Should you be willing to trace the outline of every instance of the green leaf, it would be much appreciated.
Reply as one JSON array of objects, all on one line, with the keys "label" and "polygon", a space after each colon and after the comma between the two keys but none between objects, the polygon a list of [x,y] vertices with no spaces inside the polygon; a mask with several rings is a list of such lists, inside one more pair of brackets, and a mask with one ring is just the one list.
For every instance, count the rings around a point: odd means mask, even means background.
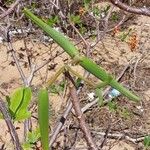
[{"label": "green leaf", "polygon": [[109,110],[113,112],[117,110],[117,104],[115,102],[111,101],[110,101],[106,104],[109,106]]},{"label": "green leaf", "polygon": [[70,21],[75,24],[80,24],[81,23],[81,19],[79,15],[77,15],[71,14],[69,17]]},{"label": "green leaf", "polygon": [[88,9],[90,5],[90,2],[93,0],[84,0],[83,3],[84,1],[84,5],[86,9]]},{"label": "green leaf", "polygon": [[103,105],[103,100],[102,89],[97,88],[95,91],[96,95],[97,97],[98,95],[98,105],[101,106]]},{"label": "green leaf", "polygon": [[107,14],[111,6],[109,5],[107,5],[104,9],[103,11]]},{"label": "green leaf", "polygon": [[35,143],[39,140],[40,136],[40,132],[39,128],[36,128],[36,129],[30,132],[28,132],[27,137],[27,141],[22,145],[23,149],[24,150],[31,150],[35,149]]},{"label": "green leaf", "polygon": [[100,16],[100,8],[99,10],[98,6],[94,6],[92,11],[94,16]]},{"label": "green leaf", "polygon": [[47,21],[47,24],[51,26],[52,28],[57,22],[58,24],[59,20],[58,16],[54,16],[50,17]]},{"label": "green leaf", "polygon": [[58,91],[55,84],[52,84],[49,88],[49,90],[51,93],[58,94]]},{"label": "green leaf", "polygon": [[17,88],[10,96],[10,104],[9,109],[10,113],[12,116],[12,117],[15,121],[19,121],[20,120],[25,119],[31,116],[30,112],[28,112],[28,106],[31,100],[32,93],[30,88],[28,87],[25,88],[23,87],[19,88]]},{"label": "green leaf", "polygon": [[41,137],[41,141],[43,149],[44,150],[49,150],[49,142],[48,137],[49,133],[48,135],[49,131],[48,133],[49,129],[49,102],[48,91],[46,89],[42,89],[39,91],[38,98],[38,118],[40,130]]},{"label": "green leaf", "polygon": [[32,114],[28,111],[28,107],[31,100],[32,95],[31,88],[27,87],[25,88],[24,88],[22,101],[15,115],[15,121],[17,121],[29,118],[31,115]]},{"label": "green leaf", "polygon": [[9,110],[10,108],[11,113],[14,113],[11,115],[15,115],[15,114],[22,101],[23,96],[23,92],[24,88],[22,86],[21,88],[17,88],[10,96],[10,105]]},{"label": "green leaf", "polygon": [[128,108],[122,107],[120,109],[120,113],[121,117],[126,118],[124,119],[129,119],[131,115],[130,110],[129,112]]},{"label": "green leaf", "polygon": [[93,0],[84,0],[84,4],[91,4],[89,3]]},{"label": "green leaf", "polygon": [[79,23],[79,28],[80,26],[79,31],[82,35],[86,33],[87,31],[87,29],[83,26],[82,22],[80,25]]},{"label": "green leaf", "polygon": [[28,107],[31,100],[32,94],[31,88],[27,87],[25,89],[24,87],[22,101],[19,108],[18,109],[18,110],[15,115],[15,120],[20,120],[28,118],[32,115],[30,114],[32,113],[28,112]]},{"label": "green leaf", "polygon": [[53,84],[48,88],[51,94],[52,93],[57,94],[64,91],[65,84],[66,84],[65,80],[62,81],[58,84]]},{"label": "green leaf", "polygon": [[24,93],[23,102],[20,108],[20,109],[27,108],[31,99],[32,95],[32,92],[30,87],[26,87],[25,89],[24,87]]},{"label": "green leaf", "polygon": [[144,141],[144,145],[146,148],[150,147],[150,135],[146,136],[145,136],[144,140],[143,143]]},{"label": "green leaf", "polygon": [[76,87],[79,87],[81,83],[82,79],[81,78],[77,78],[76,83],[75,81]]},{"label": "green leaf", "polygon": [[29,110],[26,109],[25,110],[21,110],[15,115],[15,119],[13,120],[17,121],[20,121],[31,117],[31,113],[27,111]]},{"label": "green leaf", "polygon": [[121,32],[119,36],[119,38],[120,38],[122,42],[126,41],[129,36],[129,35],[132,30],[133,29],[130,29],[126,32]]},{"label": "green leaf", "polygon": [[112,12],[111,20],[114,21],[118,21],[119,17],[117,13],[118,12]]},{"label": "green leaf", "polygon": [[23,150],[33,150],[34,145],[27,142],[22,145]]},{"label": "green leaf", "polygon": [[29,143],[33,143],[33,144],[37,142],[40,137],[40,129],[39,128],[35,128],[37,129],[33,131],[28,133],[27,140]]}]

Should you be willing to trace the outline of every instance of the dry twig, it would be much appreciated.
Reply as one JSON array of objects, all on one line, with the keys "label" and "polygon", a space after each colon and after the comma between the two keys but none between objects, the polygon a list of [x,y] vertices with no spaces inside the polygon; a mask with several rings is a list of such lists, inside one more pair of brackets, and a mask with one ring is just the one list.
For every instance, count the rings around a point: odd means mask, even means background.
[{"label": "dry twig", "polygon": [[[135,143],[142,142],[144,140],[145,136],[146,136],[148,135],[144,135],[140,137],[136,138],[131,137],[123,133],[107,133],[107,135],[108,138],[117,139],[121,140],[122,139],[123,140],[124,139],[131,142],[135,144]],[[96,135],[102,137],[100,136],[105,136],[106,134],[105,132],[92,131],[92,133]]]},{"label": "dry twig", "polygon": [[[80,106],[80,104],[77,94],[76,88],[73,86],[71,86],[70,89],[70,93],[72,100],[72,102],[76,115],[80,125],[81,129],[85,136],[85,138],[89,147],[93,150],[98,150],[98,149],[94,141],[93,140],[92,135],[91,137],[91,133],[89,129],[89,128],[85,122],[85,118],[83,114],[82,113]],[[68,76],[69,80],[70,80],[70,79]]]},{"label": "dry twig", "polygon": [[22,150],[19,140],[19,139],[14,126],[11,120],[11,118],[5,105],[5,104],[1,98],[0,99],[0,110],[3,115],[3,116],[8,128],[13,142],[16,150]]},{"label": "dry twig", "polygon": [[150,9],[144,7],[140,8],[133,7],[123,3],[119,0],[110,0],[111,3],[123,10],[128,12],[137,14],[141,15],[150,16]]}]

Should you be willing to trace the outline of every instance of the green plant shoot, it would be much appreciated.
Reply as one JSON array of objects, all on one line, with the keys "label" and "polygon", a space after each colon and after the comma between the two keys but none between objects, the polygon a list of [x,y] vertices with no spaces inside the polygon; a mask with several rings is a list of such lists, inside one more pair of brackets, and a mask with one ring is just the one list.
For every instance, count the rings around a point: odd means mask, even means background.
[{"label": "green plant shoot", "polygon": [[150,148],[150,135],[146,136],[144,138],[143,144],[144,143],[145,150],[149,148]]},{"label": "green plant shoot", "polygon": [[38,98],[38,117],[39,125],[40,129],[41,139],[43,150],[49,150],[49,142],[48,137],[49,133],[48,135],[49,131],[48,133],[49,129],[49,102],[48,91],[46,89],[42,89],[39,91]]},{"label": "green plant shoot", "polygon": [[39,140],[40,136],[40,132],[39,128],[34,129],[36,130],[30,131],[29,131],[27,135],[27,139],[25,143],[22,144],[23,150],[31,150],[35,149],[35,143]]}]

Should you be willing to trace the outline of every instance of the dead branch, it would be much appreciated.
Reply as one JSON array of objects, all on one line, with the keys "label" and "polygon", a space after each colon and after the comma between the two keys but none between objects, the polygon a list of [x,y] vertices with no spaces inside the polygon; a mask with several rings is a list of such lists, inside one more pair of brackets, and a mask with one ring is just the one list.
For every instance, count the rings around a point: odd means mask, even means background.
[{"label": "dead branch", "polygon": [[110,0],[111,3],[123,10],[128,12],[137,14],[142,15],[149,16],[150,18],[150,9],[144,7],[140,8],[132,7],[133,6],[128,6],[128,5],[123,3],[119,0]]},{"label": "dead branch", "polygon": [[[107,137],[113,139],[126,140],[131,142],[135,144],[135,143],[142,142],[144,140],[145,136],[146,136],[148,135],[144,135],[140,137],[136,138],[131,137],[127,135],[124,133],[109,133],[108,132]],[[104,132],[92,131],[92,133],[98,136],[100,136],[100,139],[103,135],[104,136],[107,134]]]},{"label": "dead branch", "polygon": [[0,110],[3,115],[3,117],[6,123],[8,128],[13,142],[16,150],[22,150],[19,140],[19,139],[14,126],[11,120],[11,118],[5,105],[4,101],[0,98]]},{"label": "dead branch", "polygon": [[98,150],[98,149],[95,144],[92,138],[91,133],[86,123],[85,124],[85,120],[84,115],[83,115],[81,110],[80,107],[79,101],[75,87],[71,87],[70,89],[70,93],[72,98],[72,102],[77,116],[77,118],[79,122],[81,129],[83,132],[85,136],[85,138],[87,142],[87,143],[92,150]]},{"label": "dead branch", "polygon": [[111,120],[110,123],[107,128],[104,136],[103,137],[102,144],[101,142],[100,148],[103,148],[104,144],[106,143],[107,137],[109,133],[111,126]]}]

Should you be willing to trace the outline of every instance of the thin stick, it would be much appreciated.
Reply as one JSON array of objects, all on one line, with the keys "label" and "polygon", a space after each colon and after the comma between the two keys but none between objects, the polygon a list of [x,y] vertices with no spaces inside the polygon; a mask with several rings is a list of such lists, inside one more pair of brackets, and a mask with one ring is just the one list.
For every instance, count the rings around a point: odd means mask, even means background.
[{"label": "thin stick", "polygon": [[19,139],[14,126],[11,120],[10,116],[6,107],[5,104],[1,98],[0,99],[0,110],[2,113],[5,121],[9,130],[12,140],[16,150],[22,150],[19,140]]},{"label": "thin stick", "polygon": [[[49,141],[49,146],[53,146],[52,145],[55,141],[60,131],[63,127],[68,116],[72,109],[72,105],[73,106],[71,102],[70,103],[70,98],[67,100],[69,101],[68,105],[67,105],[65,110],[59,121],[55,127],[51,135],[50,142]],[[84,84],[84,81],[81,81],[79,88],[78,86],[78,88],[77,93],[78,95],[81,90]],[[85,71],[84,75],[86,78],[89,74],[87,72],[87,75]]]},{"label": "thin stick", "polygon": [[[119,139],[124,139],[129,141],[135,144],[135,143],[142,142],[144,140],[145,136],[146,136],[148,135],[144,135],[142,136],[137,138],[133,138],[125,134],[121,133],[108,133],[107,136],[108,138]],[[92,133],[96,135],[102,137],[100,136],[104,136],[107,134],[105,132],[91,131]]]},{"label": "thin stick", "polygon": [[[70,101],[70,97],[68,100],[69,102],[67,106],[66,105],[66,109],[60,119],[53,131],[51,135],[50,142],[49,143],[49,147],[52,146],[52,145],[55,141],[60,131],[64,125],[66,120],[68,116],[71,111],[73,105],[72,104]],[[77,94],[79,94],[80,90],[81,92],[83,82],[82,81],[81,86],[78,87]]]},{"label": "thin stick", "polygon": [[98,149],[96,145],[93,140],[91,133],[88,126],[85,122],[85,118],[83,114],[82,113],[81,109],[80,108],[79,100],[77,94],[76,88],[74,86],[70,87],[70,93],[72,100],[71,98],[75,112],[80,125],[81,129],[85,136],[85,140],[86,140],[89,147],[93,150],[98,150]]},{"label": "thin stick", "polygon": [[54,59],[59,56],[63,54],[65,52],[64,51],[60,52],[60,53],[56,55],[51,58],[50,58],[42,64],[36,67],[34,73],[41,69],[42,68]]},{"label": "thin stick", "polygon": [[103,137],[102,143],[100,144],[100,148],[104,148],[103,147],[106,142],[107,137],[111,127],[111,120],[107,128],[104,136]]},{"label": "thin stick", "polygon": [[17,68],[20,74],[22,80],[25,86],[26,85],[27,87],[28,83],[27,80],[23,71],[19,63],[18,58],[17,58],[13,47],[11,42],[9,40],[8,44],[8,48],[10,53],[11,53],[14,60]]}]

